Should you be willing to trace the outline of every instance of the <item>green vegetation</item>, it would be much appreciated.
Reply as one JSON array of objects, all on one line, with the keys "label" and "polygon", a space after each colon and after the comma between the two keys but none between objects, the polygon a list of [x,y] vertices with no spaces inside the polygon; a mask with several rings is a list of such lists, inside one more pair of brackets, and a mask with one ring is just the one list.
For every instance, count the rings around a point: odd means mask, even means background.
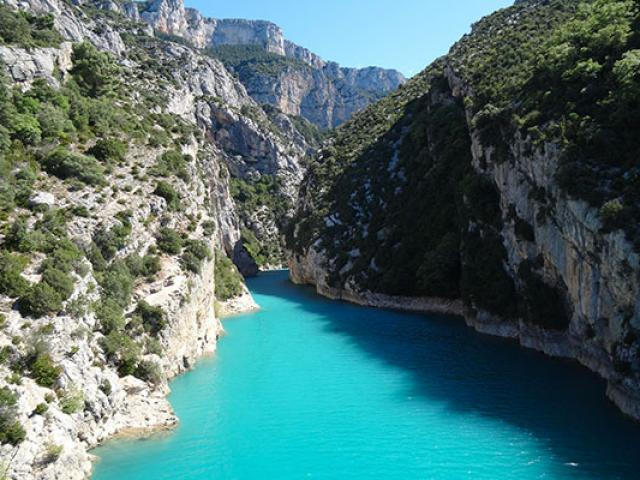
[{"label": "green vegetation", "polygon": [[166,316],[163,310],[159,307],[152,306],[142,300],[138,305],[134,314],[139,316],[146,331],[152,335],[157,336],[159,332],[163,330],[166,324]]},{"label": "green vegetation", "polygon": [[60,406],[63,413],[70,415],[79,412],[84,409],[84,396],[82,392],[78,390],[72,390],[62,393],[60,400]]},{"label": "green vegetation", "polygon": [[0,444],[9,444],[15,446],[19,445],[26,438],[26,433],[20,422],[16,419],[17,415],[17,407],[16,409],[17,397],[7,386],[0,389]]},{"label": "green vegetation", "polygon": [[117,164],[122,162],[125,160],[128,149],[127,144],[117,139],[110,138],[108,139],[99,139],[94,146],[89,149],[87,153],[91,155],[101,162],[107,164]]},{"label": "green vegetation", "polygon": [[62,370],[59,366],[55,365],[50,355],[45,353],[39,353],[30,366],[32,376],[38,385],[48,388],[51,388],[55,386],[62,371]]},{"label": "green vegetation", "polygon": [[175,150],[170,150],[165,152],[159,157],[155,166],[151,169],[150,173],[159,176],[167,177],[174,175],[188,183],[189,181],[188,164],[193,160],[189,155],[185,155]]},{"label": "green vegetation", "polygon": [[171,184],[165,181],[159,181],[156,185],[156,189],[154,190],[154,194],[160,197],[165,199],[170,210],[179,210],[181,207],[181,197],[180,195]]},{"label": "green vegetation", "polygon": [[210,260],[212,257],[211,250],[208,244],[202,241],[194,240],[188,240],[183,253],[181,257],[181,261],[183,265],[187,270],[197,274],[201,272],[202,265],[205,260]]},{"label": "green vegetation", "polygon": [[119,85],[119,74],[120,70],[114,60],[109,54],[98,51],[94,45],[87,42],[85,42],[74,46],[72,60],[74,65],[71,71],[71,73],[83,93],[94,98],[114,94],[116,89]]},{"label": "green vegetation", "polygon": [[218,59],[228,68],[239,76],[241,81],[261,76],[276,77],[282,73],[290,69],[311,69],[307,64],[299,60],[279,55],[275,53],[268,52],[265,48],[257,45],[222,45],[213,49],[207,51],[208,54]]},{"label": "green vegetation", "polygon": [[58,47],[62,40],[61,35],[55,30],[54,23],[54,18],[52,14],[42,15],[37,16],[23,11],[17,11],[3,3],[0,7],[0,44],[4,44],[17,45],[24,48],[45,47]]},{"label": "green vegetation", "polygon": [[175,255],[180,254],[182,250],[183,244],[182,237],[177,231],[164,227],[159,230],[157,238],[157,244],[160,251],[167,254],[171,255]]},{"label": "green vegetation", "polygon": [[[484,144],[496,148],[495,161],[509,161],[508,144],[518,131],[529,138],[534,149],[547,140],[559,144],[563,153],[556,180],[568,194],[601,209],[605,230],[624,229],[629,239],[640,249],[640,226],[632,220],[640,215],[638,141],[633,128],[640,120],[640,80],[638,74],[640,39],[640,11],[636,2],[629,0],[602,0],[584,1],[553,0],[544,5],[531,10],[515,5],[484,19],[475,26],[473,35],[464,39],[451,51],[450,60],[474,90],[474,97],[468,99],[475,115],[474,122]],[[509,28],[495,28],[509,23]]]},{"label": "green vegetation", "polygon": [[77,153],[71,152],[63,148],[58,148],[46,156],[42,161],[42,165],[45,171],[55,175],[62,179],[75,178],[89,185],[99,185],[105,183],[104,174],[104,170],[94,158]]},{"label": "green vegetation", "polygon": [[[288,213],[291,209],[291,202],[283,193],[280,179],[273,175],[262,175],[256,180],[246,180],[235,178],[230,179],[231,194],[239,207],[241,219],[247,224],[251,215],[263,207],[272,216],[273,220],[280,229],[284,228],[286,224]],[[247,250],[259,266],[263,266],[267,264],[281,264],[284,259],[284,253],[281,248],[279,239],[272,240],[263,238],[257,239],[254,233],[247,229],[242,229],[242,240]]]},{"label": "green vegetation", "polygon": [[225,301],[238,296],[242,294],[244,283],[241,275],[231,260],[222,252],[216,250],[215,259],[215,295],[217,300]]}]

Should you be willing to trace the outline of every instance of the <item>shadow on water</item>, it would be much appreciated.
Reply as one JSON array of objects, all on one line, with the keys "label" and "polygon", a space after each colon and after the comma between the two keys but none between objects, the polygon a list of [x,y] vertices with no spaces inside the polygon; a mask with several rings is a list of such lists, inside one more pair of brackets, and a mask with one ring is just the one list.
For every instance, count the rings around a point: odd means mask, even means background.
[{"label": "shadow on water", "polygon": [[558,466],[580,465],[581,478],[640,478],[640,425],[624,416],[605,396],[605,384],[600,378],[575,362],[550,358],[540,353],[521,348],[514,342],[480,334],[467,327],[461,319],[447,316],[409,314],[354,306],[346,303],[337,308],[335,303],[321,298],[310,288],[291,286],[285,272],[266,273],[248,282],[252,292],[258,295],[285,297],[299,308],[319,316],[330,333],[343,336],[367,354],[411,375],[412,391],[397,394],[427,398],[441,403],[452,415],[461,414],[479,415],[494,421],[505,422],[533,436],[554,459]]}]

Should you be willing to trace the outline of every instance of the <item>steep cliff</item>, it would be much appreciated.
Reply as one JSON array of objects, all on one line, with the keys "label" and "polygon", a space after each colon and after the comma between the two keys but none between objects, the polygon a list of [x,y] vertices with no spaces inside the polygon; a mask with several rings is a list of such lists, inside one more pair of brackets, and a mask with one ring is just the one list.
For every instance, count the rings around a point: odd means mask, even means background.
[{"label": "steep cliff", "polygon": [[[177,421],[165,397],[168,379],[190,368],[201,355],[214,351],[221,330],[218,304],[231,299],[233,309],[254,307],[230,256],[246,271],[257,268],[243,244],[241,223],[232,193],[230,170],[256,175],[274,175],[299,181],[300,169],[296,162],[307,153],[289,119],[266,114],[221,63],[189,47],[153,37],[147,25],[136,22],[131,2],[68,2],[53,0],[13,0],[0,4],[0,477],[12,479],[85,479],[91,470],[90,449],[111,436],[172,427]],[[290,127],[291,138],[280,132]]]},{"label": "steep cliff", "polygon": [[456,300],[462,300],[466,322],[483,332],[518,338],[521,344],[555,355],[574,358],[607,379],[609,397],[625,412],[640,419],[640,298],[637,213],[640,145],[636,134],[639,111],[640,79],[637,74],[640,33],[637,3],[629,1],[527,0],[482,19],[450,52],[392,95],[362,112],[334,133],[310,168],[303,185],[296,223],[289,236],[292,278],[297,282],[314,284],[325,295],[366,303],[441,310],[461,311]]},{"label": "steep cliff", "polygon": [[226,65],[236,71],[249,94],[258,102],[273,105],[287,115],[301,116],[324,129],[335,127],[349,119],[353,114],[401,85],[405,80],[400,72],[373,67],[363,69],[343,68],[332,62],[326,62],[308,50],[285,39],[281,28],[269,22],[234,19],[221,20],[203,17],[198,11],[184,7],[183,0],[151,0],[142,7],[141,18],[159,32],[180,37],[198,48],[211,50],[213,55],[229,60]]}]

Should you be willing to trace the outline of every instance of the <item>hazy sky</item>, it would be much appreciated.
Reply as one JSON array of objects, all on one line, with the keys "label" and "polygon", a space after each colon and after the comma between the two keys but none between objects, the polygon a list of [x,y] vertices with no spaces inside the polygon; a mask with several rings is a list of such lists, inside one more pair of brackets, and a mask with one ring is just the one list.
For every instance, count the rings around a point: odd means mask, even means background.
[{"label": "hazy sky", "polygon": [[434,59],[446,53],[451,45],[464,34],[468,32],[471,24],[482,17],[496,10],[513,4],[513,0],[184,0],[187,6],[198,8],[206,16],[221,18],[240,18],[269,20],[281,26],[287,38],[311,50],[326,59],[336,61],[344,66],[361,67],[372,65],[398,69],[408,76],[418,73]]}]

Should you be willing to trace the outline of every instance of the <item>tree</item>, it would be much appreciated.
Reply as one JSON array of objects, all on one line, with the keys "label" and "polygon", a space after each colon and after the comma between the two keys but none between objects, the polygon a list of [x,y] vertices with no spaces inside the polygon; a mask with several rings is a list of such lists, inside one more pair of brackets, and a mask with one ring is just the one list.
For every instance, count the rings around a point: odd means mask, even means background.
[{"label": "tree", "polygon": [[74,66],[71,71],[71,73],[76,81],[85,94],[94,98],[113,94],[118,86],[118,82],[119,68],[109,54],[105,53],[99,52],[94,45],[88,42],[84,42],[74,46],[73,50],[72,59]]}]

